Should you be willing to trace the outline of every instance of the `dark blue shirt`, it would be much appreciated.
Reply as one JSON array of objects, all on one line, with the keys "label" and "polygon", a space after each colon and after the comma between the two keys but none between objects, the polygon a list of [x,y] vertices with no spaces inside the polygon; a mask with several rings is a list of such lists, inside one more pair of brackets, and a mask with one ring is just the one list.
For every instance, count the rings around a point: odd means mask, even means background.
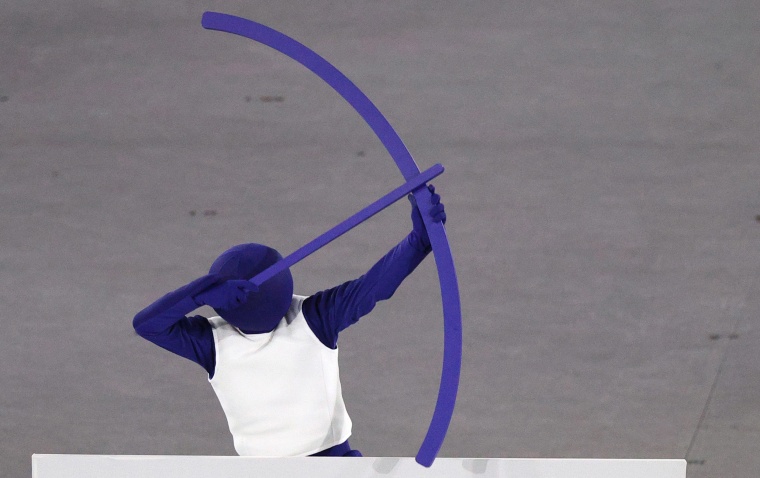
[{"label": "dark blue shirt", "polygon": [[[339,332],[355,323],[374,308],[377,302],[390,298],[404,279],[414,270],[430,251],[430,247],[425,247],[416,233],[412,232],[382,258],[363,276],[310,296],[303,303],[303,314],[313,333],[327,347],[336,349]],[[139,335],[167,350],[198,363],[213,377],[215,368],[215,348],[212,330],[207,318],[198,316],[185,316],[198,307],[191,297],[214,285],[218,278],[208,274],[164,296],[137,314],[133,321],[133,326]]]}]

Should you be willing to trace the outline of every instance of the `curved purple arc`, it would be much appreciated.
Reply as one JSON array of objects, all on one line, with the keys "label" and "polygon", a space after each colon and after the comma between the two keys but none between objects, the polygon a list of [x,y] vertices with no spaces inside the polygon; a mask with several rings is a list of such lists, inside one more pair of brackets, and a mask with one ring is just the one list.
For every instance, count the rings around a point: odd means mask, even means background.
[{"label": "curved purple arc", "polygon": [[[204,12],[201,25],[207,29],[222,31],[245,37],[268,46],[286,55],[302,64],[326,82],[356,110],[375,133],[396,163],[405,179],[409,181],[420,174],[419,168],[400,138],[390,124],[371,101],[343,74],[323,58],[299,42],[271,28],[243,18],[216,12]],[[429,428],[416,457],[416,462],[428,467],[432,464],[443,442],[453,414],[459,382],[462,348],[461,309],[456,272],[444,226],[439,223],[433,223],[428,214],[422,214],[430,238],[437,267],[441,289],[444,321],[444,342],[443,365],[437,402]],[[413,192],[419,204],[429,204],[430,191],[425,187],[421,187]]]}]

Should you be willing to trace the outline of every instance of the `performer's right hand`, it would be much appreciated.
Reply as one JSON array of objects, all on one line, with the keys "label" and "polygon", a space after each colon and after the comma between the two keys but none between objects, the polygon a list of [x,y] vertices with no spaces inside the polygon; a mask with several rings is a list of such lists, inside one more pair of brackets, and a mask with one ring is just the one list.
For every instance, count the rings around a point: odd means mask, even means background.
[{"label": "performer's right hand", "polygon": [[246,302],[249,294],[258,290],[255,284],[247,280],[228,280],[212,287],[197,294],[193,298],[196,304],[200,305],[207,305],[216,309],[232,309]]}]

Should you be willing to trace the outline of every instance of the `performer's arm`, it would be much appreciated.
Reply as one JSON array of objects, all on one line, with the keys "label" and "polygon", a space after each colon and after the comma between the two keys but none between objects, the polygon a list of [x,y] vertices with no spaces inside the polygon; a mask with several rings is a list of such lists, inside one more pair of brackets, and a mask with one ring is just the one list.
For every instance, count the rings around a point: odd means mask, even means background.
[{"label": "performer's arm", "polygon": [[[344,283],[338,286],[315,294],[304,301],[303,313],[311,329],[324,345],[333,349],[337,347],[338,333],[356,322],[374,308],[377,302],[390,298],[404,280],[422,261],[432,249],[419,209],[411,196],[413,231],[392,249],[365,274],[358,279]],[[429,212],[435,222],[445,222],[446,215],[438,194],[432,194],[432,207]]]},{"label": "performer's arm", "polygon": [[164,296],[140,312],[134,317],[133,324],[135,331],[142,337],[165,349],[199,364],[212,376],[215,368],[215,353],[212,329],[207,319],[201,316],[186,317],[187,314],[198,308],[200,304],[195,301],[193,297],[219,282],[219,277],[215,275],[206,275]]},{"label": "performer's arm", "polygon": [[378,301],[390,298],[402,282],[426,256],[429,251],[414,246],[420,242],[414,233],[410,234],[392,249],[365,274],[358,279],[344,283],[336,287],[316,293],[305,300],[303,306],[303,312],[312,330],[322,343],[331,348],[336,348],[338,333],[354,323],[373,309]]}]

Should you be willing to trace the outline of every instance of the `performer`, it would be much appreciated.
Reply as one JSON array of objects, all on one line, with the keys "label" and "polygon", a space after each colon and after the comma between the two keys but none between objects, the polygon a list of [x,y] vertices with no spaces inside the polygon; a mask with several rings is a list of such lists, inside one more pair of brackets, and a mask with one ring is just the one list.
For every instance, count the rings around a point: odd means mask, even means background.
[{"label": "performer", "polygon": [[[337,334],[370,312],[378,301],[390,298],[401,283],[431,251],[430,241],[414,196],[408,195],[412,206],[412,231],[361,277],[307,297],[293,294],[293,279],[288,268],[257,288],[249,279],[283,258],[276,250],[260,244],[241,244],[226,251],[215,260],[207,274],[164,296],[137,314],[132,324],[139,335],[167,350],[200,364],[204,369],[225,413],[237,453],[244,456],[363,456],[348,444],[352,425],[342,397],[338,366]],[[432,206],[429,210],[433,221],[445,223],[446,215],[439,196],[430,184]],[[210,318],[186,315],[203,305],[211,306],[220,316]]]}]

